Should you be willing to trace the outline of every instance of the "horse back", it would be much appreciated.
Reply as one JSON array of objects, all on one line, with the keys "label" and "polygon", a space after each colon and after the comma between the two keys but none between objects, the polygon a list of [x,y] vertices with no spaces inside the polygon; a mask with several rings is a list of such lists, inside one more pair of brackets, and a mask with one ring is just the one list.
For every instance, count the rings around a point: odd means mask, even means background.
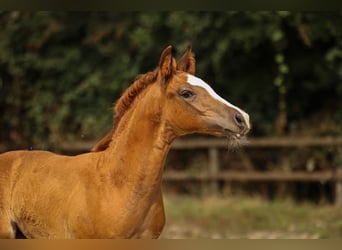
[{"label": "horse back", "polygon": [[11,151],[4,153],[0,154],[0,175],[5,175],[9,178],[11,174],[16,171],[20,171],[20,169],[25,168],[27,169],[36,165],[41,165],[42,162],[46,161],[49,157],[53,157],[55,154],[52,153],[47,151],[32,151],[19,150],[15,151]]},{"label": "horse back", "polygon": [[54,154],[50,152],[44,151],[29,151],[19,150],[17,151],[11,151],[4,153],[0,154],[0,193],[1,197],[8,195],[10,195],[13,190],[15,184],[18,180],[27,175],[23,173],[32,173],[34,169],[38,167],[43,165],[42,163],[47,161],[49,157],[53,156]]}]

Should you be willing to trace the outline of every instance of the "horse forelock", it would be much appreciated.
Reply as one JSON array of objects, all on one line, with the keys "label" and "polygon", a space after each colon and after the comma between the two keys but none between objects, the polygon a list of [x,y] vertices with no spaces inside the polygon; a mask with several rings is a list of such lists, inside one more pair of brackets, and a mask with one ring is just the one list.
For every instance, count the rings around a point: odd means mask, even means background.
[{"label": "horse forelock", "polygon": [[115,132],[117,127],[125,113],[129,109],[136,98],[145,88],[156,81],[158,76],[158,70],[156,70],[140,75],[135,82],[128,87],[123,93],[117,102],[114,107],[114,113],[113,126],[110,132],[106,134],[106,136],[99,142],[95,146],[91,151],[96,152],[105,150],[109,145]]}]

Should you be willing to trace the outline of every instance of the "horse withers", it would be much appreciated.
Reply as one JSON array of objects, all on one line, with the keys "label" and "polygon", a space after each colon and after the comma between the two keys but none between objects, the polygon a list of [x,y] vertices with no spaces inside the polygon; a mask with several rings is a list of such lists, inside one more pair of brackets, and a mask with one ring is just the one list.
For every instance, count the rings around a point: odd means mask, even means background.
[{"label": "horse withers", "polygon": [[170,45],[162,52],[158,68],[141,76],[125,91],[114,107],[115,115],[111,131],[95,146],[91,152],[74,156],[64,156],[45,151],[12,151],[0,155],[0,238],[15,238],[19,230],[26,238],[158,238],[164,226],[165,219],[161,185],[164,163],[171,144],[178,136],[194,133],[199,133],[225,137],[236,142],[240,141],[250,129],[249,115],[222,98],[203,80],[195,76],[195,59],[190,47],[177,63],[172,54],[172,48]]}]

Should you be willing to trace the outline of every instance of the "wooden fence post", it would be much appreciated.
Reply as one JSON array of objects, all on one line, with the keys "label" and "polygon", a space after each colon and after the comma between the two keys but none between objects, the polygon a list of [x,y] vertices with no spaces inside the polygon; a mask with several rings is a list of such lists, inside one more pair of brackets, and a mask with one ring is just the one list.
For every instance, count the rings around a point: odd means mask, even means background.
[{"label": "wooden fence post", "polygon": [[338,148],[337,153],[337,162],[335,174],[336,179],[335,184],[335,205],[338,206],[342,206],[342,148]]},{"label": "wooden fence post", "polygon": [[210,147],[208,151],[209,155],[208,164],[208,171],[209,177],[213,177],[214,178],[210,179],[209,190],[209,194],[215,196],[217,196],[219,193],[219,187],[217,179],[215,178],[219,173],[219,159],[218,148],[214,147]]}]

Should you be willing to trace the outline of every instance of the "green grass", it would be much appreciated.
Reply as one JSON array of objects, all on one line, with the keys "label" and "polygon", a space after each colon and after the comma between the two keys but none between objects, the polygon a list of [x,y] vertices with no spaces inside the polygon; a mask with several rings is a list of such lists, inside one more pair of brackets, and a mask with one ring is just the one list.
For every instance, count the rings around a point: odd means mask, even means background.
[{"label": "green grass", "polygon": [[271,202],[256,198],[231,198],[227,199],[211,198],[199,199],[201,198],[167,195],[164,198],[167,222],[161,238],[338,238],[342,237],[342,208],[330,205],[317,205],[306,203],[298,204],[289,200],[279,200]]}]

